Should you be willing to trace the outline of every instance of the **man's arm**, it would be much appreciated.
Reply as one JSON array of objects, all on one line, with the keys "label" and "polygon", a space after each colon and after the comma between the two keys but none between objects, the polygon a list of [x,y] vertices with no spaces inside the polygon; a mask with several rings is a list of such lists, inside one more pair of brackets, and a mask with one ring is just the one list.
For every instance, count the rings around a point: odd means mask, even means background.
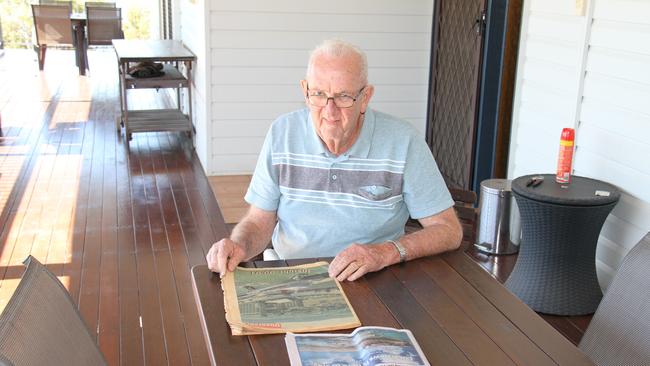
[{"label": "man's arm", "polygon": [[240,262],[249,259],[262,252],[270,241],[277,219],[276,211],[266,211],[251,205],[246,215],[235,227],[230,237],[222,239],[218,242],[213,244],[205,258],[211,271],[220,273],[222,277],[228,271],[233,271]]},{"label": "man's arm", "polygon": [[[421,257],[456,249],[460,246],[462,238],[462,228],[452,207],[434,215],[418,220],[424,226],[422,230],[403,236],[399,241],[406,251],[406,261]],[[351,281],[359,278],[369,272],[377,271],[385,267],[400,262],[400,255],[395,245],[389,242],[370,244],[371,245],[352,244],[337,255],[329,266],[329,273],[331,277],[335,277],[340,281],[347,279]]]}]

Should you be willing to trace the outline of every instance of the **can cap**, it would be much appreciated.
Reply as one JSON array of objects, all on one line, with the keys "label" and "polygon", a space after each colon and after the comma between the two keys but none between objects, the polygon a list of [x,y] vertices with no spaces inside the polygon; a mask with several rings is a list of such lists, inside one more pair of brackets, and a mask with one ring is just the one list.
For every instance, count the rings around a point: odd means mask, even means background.
[{"label": "can cap", "polygon": [[563,128],[561,135],[561,139],[564,140],[568,140],[573,141],[575,137],[575,130],[572,128]]}]

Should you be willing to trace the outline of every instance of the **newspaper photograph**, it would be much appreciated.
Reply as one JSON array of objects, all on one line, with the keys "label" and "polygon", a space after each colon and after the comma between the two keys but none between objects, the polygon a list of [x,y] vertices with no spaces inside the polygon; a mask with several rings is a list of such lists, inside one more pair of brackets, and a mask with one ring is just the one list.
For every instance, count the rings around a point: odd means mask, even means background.
[{"label": "newspaper photograph", "polygon": [[409,330],[380,327],[360,327],[350,334],[296,334],[288,333],[285,337],[286,344],[291,366],[369,366],[392,365],[415,366],[426,366],[430,365],[412,334]]},{"label": "newspaper photograph", "polygon": [[328,276],[328,262],[319,262],[300,266],[267,268],[244,268],[238,267],[235,271],[227,273],[222,280],[226,318],[234,335],[321,331],[353,328],[361,325],[357,317],[339,283]]}]

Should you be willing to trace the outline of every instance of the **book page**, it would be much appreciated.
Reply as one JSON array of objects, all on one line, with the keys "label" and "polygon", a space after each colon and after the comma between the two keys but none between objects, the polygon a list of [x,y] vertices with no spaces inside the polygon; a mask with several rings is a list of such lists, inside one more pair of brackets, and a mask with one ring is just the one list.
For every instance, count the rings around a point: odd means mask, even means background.
[{"label": "book page", "polygon": [[344,329],[358,327],[360,323],[339,283],[328,276],[328,262],[320,262],[311,264],[289,267],[265,268],[239,268],[226,274],[222,280],[226,318],[231,327],[232,335],[298,332]]},{"label": "book page", "polygon": [[360,327],[350,334],[286,334],[285,339],[290,360],[292,366],[316,366],[339,365],[369,366],[388,365],[421,366],[430,365],[412,334],[409,330],[380,327]]}]

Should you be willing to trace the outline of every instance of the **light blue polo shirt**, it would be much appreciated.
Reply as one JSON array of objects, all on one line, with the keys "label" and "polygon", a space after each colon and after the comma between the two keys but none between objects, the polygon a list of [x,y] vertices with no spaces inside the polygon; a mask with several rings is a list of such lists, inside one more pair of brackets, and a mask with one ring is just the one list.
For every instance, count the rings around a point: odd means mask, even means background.
[{"label": "light blue polo shirt", "polygon": [[280,116],[272,125],[263,145],[252,180],[245,197],[249,204],[267,211],[277,211],[278,221],[272,237],[273,247],[282,259],[334,256],[352,243],[376,243],[401,237],[404,233],[404,226],[409,216],[417,219],[430,216],[452,207],[453,201],[424,138],[408,122],[368,108],[358,140],[347,152],[337,157],[330,153],[315,132],[309,111],[307,108]]}]

